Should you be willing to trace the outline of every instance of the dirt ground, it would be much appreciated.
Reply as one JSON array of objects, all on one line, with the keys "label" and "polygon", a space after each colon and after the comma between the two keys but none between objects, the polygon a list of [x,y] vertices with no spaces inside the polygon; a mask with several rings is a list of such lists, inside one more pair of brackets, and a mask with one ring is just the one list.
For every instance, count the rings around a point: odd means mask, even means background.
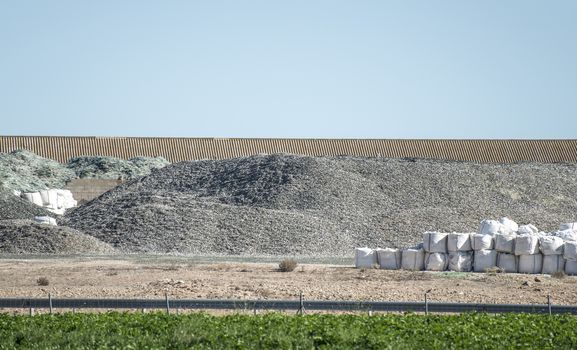
[{"label": "dirt ground", "polygon": [[[308,300],[364,300],[387,301],[422,301],[426,290],[430,290],[429,300],[453,302],[545,304],[549,293],[554,304],[577,304],[577,276],[556,278],[546,275],[389,271],[373,269],[364,270],[342,265],[300,264],[293,272],[280,272],[276,263],[223,262],[209,263],[187,262],[185,258],[172,261],[154,261],[123,259],[89,259],[64,258],[60,259],[0,259],[0,297],[46,297],[50,292],[54,298],[163,298],[166,292],[172,298],[297,299],[301,291]],[[39,286],[37,280],[44,276],[50,283],[46,286]]]}]

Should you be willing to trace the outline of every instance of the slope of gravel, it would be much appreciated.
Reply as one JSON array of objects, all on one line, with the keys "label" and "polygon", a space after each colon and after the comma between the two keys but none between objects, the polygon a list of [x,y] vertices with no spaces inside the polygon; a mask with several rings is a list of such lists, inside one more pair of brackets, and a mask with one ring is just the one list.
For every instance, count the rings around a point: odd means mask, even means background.
[{"label": "slope of gravel", "polygon": [[418,242],[424,230],[475,232],[480,219],[507,216],[521,223],[532,223],[544,230],[555,230],[560,222],[573,222],[577,213],[577,169],[574,164],[483,164],[426,160],[336,157],[308,157],[276,154],[212,161],[183,162],[153,171],[151,175],[131,181],[68,213],[64,219],[69,225],[109,243],[126,252],[175,252],[184,253],[350,255],[355,246],[403,247]]},{"label": "slope of gravel", "polygon": [[53,160],[44,158],[26,150],[16,150],[9,153],[0,153],[0,187],[23,192],[36,192],[42,190],[54,188],[64,188],[67,182],[75,178],[124,179],[131,179],[150,174],[152,169],[161,168],[170,163],[162,157],[137,157],[127,160],[111,157],[88,156],[72,158],[67,164],[61,164]]},{"label": "slope of gravel", "polygon": [[32,219],[36,216],[54,216],[54,214],[34,204],[14,195],[11,190],[6,190],[0,187],[0,220],[19,219]]},{"label": "slope of gravel", "polygon": [[115,253],[115,249],[108,244],[104,243],[93,237],[67,227],[53,226],[34,223],[32,220],[6,220],[0,222],[0,254],[55,254],[59,255],[74,254],[110,254]]},{"label": "slope of gravel", "polygon": [[77,177],[84,178],[117,179],[117,178],[130,179],[150,174],[152,169],[161,168],[171,163],[162,157],[137,157],[126,160],[112,157],[94,156],[84,156],[70,159],[67,165],[67,169],[73,170]]},{"label": "slope of gravel", "polygon": [[41,190],[52,188],[64,188],[65,184],[75,177],[74,172],[68,169],[56,161],[44,158],[26,150],[16,150],[9,153],[0,153],[0,187],[4,187],[10,189],[25,192],[35,192]]}]

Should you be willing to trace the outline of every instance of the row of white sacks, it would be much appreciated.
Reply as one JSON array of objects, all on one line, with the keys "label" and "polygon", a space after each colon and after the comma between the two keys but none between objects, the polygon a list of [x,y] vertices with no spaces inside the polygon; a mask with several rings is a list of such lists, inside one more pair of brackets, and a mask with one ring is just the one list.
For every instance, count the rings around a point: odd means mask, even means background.
[{"label": "row of white sacks", "polygon": [[20,193],[19,196],[39,206],[43,207],[56,214],[63,215],[66,209],[68,209],[77,206],[77,201],[73,197],[72,193],[68,190],[60,189],[50,189],[37,192],[25,193]]},{"label": "row of white sacks", "polygon": [[577,223],[562,224],[558,232],[547,234],[540,232],[532,225],[519,226],[511,220],[504,218],[499,221],[489,220],[482,221],[478,233],[452,233],[426,232],[423,236],[423,244],[415,248],[403,249],[383,249],[357,248],[354,265],[365,268],[377,265],[385,269],[397,269],[442,271],[446,270],[483,272],[496,266],[507,272],[532,273],[541,273],[550,274],[561,271],[573,275],[577,275]]},{"label": "row of white sacks", "polygon": [[508,253],[500,253],[494,250],[481,250],[470,252],[427,253],[421,248],[411,248],[402,250],[387,248],[383,249],[357,248],[356,257],[356,268],[370,268],[378,265],[380,268],[392,270],[400,269],[418,271],[443,271],[447,270],[461,272],[485,272],[489,269],[497,267],[508,273],[547,274],[552,274],[556,272],[564,272],[571,275],[577,275],[577,261],[564,259],[563,255],[549,255],[537,254],[516,256]]}]

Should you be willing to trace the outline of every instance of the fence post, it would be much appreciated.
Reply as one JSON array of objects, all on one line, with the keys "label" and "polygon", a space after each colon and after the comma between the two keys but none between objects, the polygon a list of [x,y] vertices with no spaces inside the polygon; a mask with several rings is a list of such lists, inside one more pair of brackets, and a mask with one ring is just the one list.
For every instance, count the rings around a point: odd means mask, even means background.
[{"label": "fence post", "polygon": [[32,306],[31,299],[29,299],[29,315],[32,316],[34,315],[34,308]]},{"label": "fence post", "polygon": [[303,315],[304,313],[304,303],[303,294],[301,290],[299,297],[299,308],[297,312],[298,315]]},{"label": "fence post", "polygon": [[49,306],[50,314],[54,313],[53,312],[53,307],[51,294],[50,292],[48,296],[49,302]]},{"label": "fence post", "polygon": [[547,297],[548,306],[548,310],[550,317],[552,314],[552,307],[551,303],[550,294],[548,294]]},{"label": "fence post", "polygon": [[428,300],[427,295],[428,297],[428,292],[425,292],[425,296],[424,294],[425,300],[425,314],[428,315]]},{"label": "fence post", "polygon": [[170,312],[170,306],[169,302],[168,293],[165,293],[166,307],[166,313],[169,314]]}]

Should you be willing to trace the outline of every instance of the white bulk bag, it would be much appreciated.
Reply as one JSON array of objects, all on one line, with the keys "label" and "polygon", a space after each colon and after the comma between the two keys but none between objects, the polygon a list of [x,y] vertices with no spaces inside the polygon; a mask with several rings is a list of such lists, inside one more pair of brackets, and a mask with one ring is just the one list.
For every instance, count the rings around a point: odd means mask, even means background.
[{"label": "white bulk bag", "polygon": [[386,248],[384,249],[376,249],[377,259],[380,269],[396,270],[401,268],[401,251],[398,249]]},{"label": "white bulk bag", "polygon": [[516,235],[512,234],[497,234],[494,236],[495,242],[495,248],[498,252],[509,253],[513,253],[514,251]]},{"label": "white bulk bag", "polygon": [[427,253],[425,257],[425,270],[430,271],[443,271],[447,269],[448,263],[448,258],[447,254],[443,253]]},{"label": "white bulk bag", "polygon": [[479,229],[477,233],[480,234],[493,235],[498,233],[502,230],[501,229],[502,224],[500,222],[493,220],[482,220],[480,224]]},{"label": "white bulk bag", "polygon": [[457,251],[449,253],[449,271],[465,272],[469,272],[472,270],[473,254],[472,252],[466,252]]},{"label": "white bulk bag", "polygon": [[44,206],[49,206],[50,204],[49,195],[49,191],[47,190],[40,190],[39,193],[41,197],[43,207]]},{"label": "white bulk bag", "polygon": [[472,234],[471,237],[471,245],[473,250],[481,250],[492,249],[494,244],[494,240],[492,235],[486,234]]},{"label": "white bulk bag", "polygon": [[564,245],[564,251],[563,255],[566,260],[573,261],[577,261],[577,241],[566,241]]},{"label": "white bulk bag", "polygon": [[565,268],[565,261],[562,255],[544,255],[543,257],[542,274],[552,274],[558,272],[564,272]]},{"label": "white bulk bag", "polygon": [[57,223],[55,219],[51,217],[47,216],[36,216],[35,218],[34,216],[34,221],[41,224],[46,224],[50,225],[57,226]]},{"label": "white bulk bag", "polygon": [[520,255],[518,263],[518,272],[520,273],[533,274],[537,274],[541,273],[543,260],[543,255],[539,253],[535,254],[529,255]]},{"label": "white bulk bag", "polygon": [[401,263],[402,269],[416,271],[420,271],[424,269],[424,250],[420,248],[410,248],[402,250],[402,259]]},{"label": "white bulk bag", "polygon": [[58,189],[57,192],[57,202],[58,208],[66,209],[71,208],[77,206],[77,202],[73,197],[72,193],[68,190]]},{"label": "white bulk bag", "polygon": [[539,238],[540,250],[543,255],[559,255],[563,254],[563,250],[564,242],[562,238],[554,236],[543,236]]},{"label": "white bulk bag", "polygon": [[561,223],[559,229],[560,231],[569,230],[577,230],[577,223]]},{"label": "white bulk bag", "polygon": [[569,275],[577,275],[577,261],[566,260],[568,261],[565,262],[565,273]]},{"label": "white bulk bag", "polygon": [[467,251],[472,250],[471,245],[471,234],[467,233],[449,233],[447,237],[447,248],[448,252]]},{"label": "white bulk bag", "polygon": [[377,262],[377,257],[374,250],[370,248],[355,248],[355,268],[372,268]]},{"label": "white bulk bag", "polygon": [[30,193],[24,193],[23,192],[22,197],[30,202],[35,204],[39,206],[43,206],[43,203],[42,198],[39,192],[32,192]]},{"label": "white bulk bag", "polygon": [[523,225],[519,226],[518,232],[517,232],[519,235],[524,234],[529,234],[529,235],[538,233],[538,228],[535,226],[531,224],[526,224],[528,225]]},{"label": "white bulk bag", "polygon": [[518,257],[512,254],[508,253],[504,253],[500,252],[497,256],[497,267],[501,268],[503,270],[508,273],[517,273],[518,271]]},{"label": "white bulk bag", "polygon": [[425,232],[423,235],[423,247],[426,252],[433,252],[446,253],[447,249],[447,233],[433,232]]},{"label": "white bulk bag", "polygon": [[21,193],[21,198],[22,198],[28,201],[29,202],[33,202],[33,193]]},{"label": "white bulk bag", "polygon": [[500,233],[505,234],[512,234],[517,232],[519,227],[517,223],[509,218],[504,217],[500,219],[501,226]]},{"label": "white bulk bag", "polygon": [[518,235],[515,240],[515,255],[531,255],[539,253],[539,236],[535,235],[529,235],[523,234],[525,235]]},{"label": "white bulk bag", "polygon": [[571,230],[562,230],[564,231],[559,231],[555,233],[555,237],[556,236],[564,240],[565,241],[577,241],[577,231]]},{"label": "white bulk bag", "polygon": [[484,272],[488,269],[496,266],[497,254],[495,250],[484,249],[482,250],[476,250],[474,253],[474,264],[473,264],[475,272]]}]

